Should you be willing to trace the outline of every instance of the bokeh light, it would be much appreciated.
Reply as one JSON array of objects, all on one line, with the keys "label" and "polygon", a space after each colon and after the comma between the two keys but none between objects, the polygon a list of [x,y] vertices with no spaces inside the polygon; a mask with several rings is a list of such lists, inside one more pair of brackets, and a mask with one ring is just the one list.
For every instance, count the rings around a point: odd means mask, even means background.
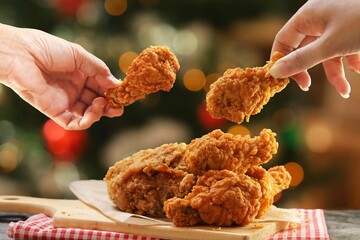
[{"label": "bokeh light", "polygon": [[297,186],[298,185],[303,181],[304,177],[304,171],[301,165],[295,162],[289,162],[284,165],[284,166],[286,169],[290,174],[292,178],[291,181],[290,186],[293,187]]},{"label": "bokeh light", "polygon": [[246,127],[242,125],[235,125],[231,126],[228,130],[228,133],[230,133],[234,135],[247,136],[245,135],[251,136],[250,130]]},{"label": "bokeh light", "polygon": [[84,26],[89,26],[87,27],[93,26],[98,22],[99,18],[99,12],[98,8],[93,1],[89,1],[91,2],[86,2],[80,6],[76,13],[76,18],[79,23]]},{"label": "bokeh light", "polygon": [[85,146],[87,135],[86,131],[82,130],[82,131],[78,130],[78,131],[67,130],[63,128],[50,119],[45,122],[42,131],[47,147],[52,154],[59,160],[70,161],[76,161],[79,155],[83,150]]},{"label": "bokeh light", "polygon": [[330,149],[334,139],[333,135],[331,131],[326,125],[325,123],[314,123],[308,127],[305,132],[305,141],[308,148],[312,151],[316,153],[323,153]]},{"label": "bokeh light", "polygon": [[113,16],[119,16],[123,14],[127,9],[127,0],[105,0],[104,5],[104,7],[107,13]]},{"label": "bokeh light", "polygon": [[148,35],[151,45],[164,45],[169,46],[171,45],[176,32],[176,29],[172,26],[166,23],[157,23],[159,24],[155,24],[148,29],[141,28],[142,33],[139,35],[143,35],[147,33],[148,31]]},{"label": "bokeh light", "polygon": [[202,102],[198,107],[197,112],[197,116],[198,120],[203,128],[209,131],[211,131],[215,129],[221,128],[226,124],[226,120],[222,119],[216,119],[212,117],[209,113],[206,108],[206,102]]},{"label": "bokeh light", "polygon": [[22,151],[16,143],[16,141],[11,141],[13,142],[8,142],[1,145],[0,148],[0,172],[7,173],[11,172],[15,169],[22,158]]},{"label": "bokeh light", "polygon": [[192,54],[197,50],[198,44],[198,40],[196,36],[193,32],[186,30],[181,30],[176,33],[173,40],[173,46],[176,53],[184,56],[188,56]]},{"label": "bokeh light", "polygon": [[198,91],[202,89],[205,86],[206,80],[205,74],[200,69],[196,69],[195,68],[188,70],[185,74],[183,78],[183,83],[186,88],[191,91]]},{"label": "bokeh light", "polygon": [[128,68],[136,57],[138,56],[138,54],[134,52],[130,51],[129,52],[125,52],[125,53],[121,55],[118,62],[120,70],[125,73],[127,73]]},{"label": "bokeh light", "polygon": [[204,89],[207,93],[210,89],[210,85],[221,77],[221,75],[217,73],[212,73],[206,76],[206,82],[204,88]]},{"label": "bokeh light", "polygon": [[3,147],[0,147],[0,172],[7,173],[11,172],[12,171],[16,168],[18,162],[16,154],[8,149]]}]

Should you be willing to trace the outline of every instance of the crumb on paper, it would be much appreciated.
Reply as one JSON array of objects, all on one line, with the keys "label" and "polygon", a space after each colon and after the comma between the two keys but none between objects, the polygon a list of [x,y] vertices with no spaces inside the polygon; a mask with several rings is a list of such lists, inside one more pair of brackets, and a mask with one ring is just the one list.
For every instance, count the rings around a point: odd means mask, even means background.
[{"label": "crumb on paper", "polygon": [[257,223],[253,225],[256,226],[254,227],[260,229],[264,227],[265,226],[261,223]]}]

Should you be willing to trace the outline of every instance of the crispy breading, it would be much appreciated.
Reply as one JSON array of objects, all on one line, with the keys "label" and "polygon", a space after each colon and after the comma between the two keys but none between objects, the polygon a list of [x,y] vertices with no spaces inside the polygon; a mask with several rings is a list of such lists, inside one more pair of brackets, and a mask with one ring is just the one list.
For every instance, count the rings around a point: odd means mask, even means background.
[{"label": "crispy breading", "polygon": [[260,208],[256,217],[259,218],[267,211],[269,207],[273,204],[275,195],[288,188],[290,184],[291,178],[290,174],[287,171],[283,166],[277,166],[271,168],[267,171],[260,166],[254,166],[249,168],[246,174],[251,177],[257,180],[261,186],[262,196],[260,200]]},{"label": "crispy breading", "polygon": [[105,94],[110,105],[114,107],[123,107],[127,106],[151,93],[157,92],[158,90],[168,91],[172,88],[176,78],[176,73],[180,67],[179,63],[175,55],[166,47],[154,46],[146,49],[132,62],[128,69],[126,76],[117,88],[108,90]]},{"label": "crispy breading", "polygon": [[256,180],[244,174],[239,175],[231,171],[225,170],[210,170],[202,175],[198,180],[191,193],[182,199],[175,197],[168,200],[164,203],[164,210],[168,218],[172,221],[175,226],[188,226],[203,223],[219,226],[231,226],[232,224],[245,225],[253,221],[257,215],[260,205],[261,192],[260,185]]},{"label": "crispy breading", "polygon": [[182,163],[183,155],[186,147],[186,143],[174,144],[166,144],[154,149],[143,150],[125,159],[118,162],[109,169],[104,179],[107,184],[109,195],[112,200],[121,211],[134,213],[156,217],[164,217],[163,206],[163,202],[168,199],[175,196],[183,197],[190,192],[192,187],[195,182],[195,176],[186,172]]},{"label": "crispy breading", "polygon": [[190,226],[200,224],[213,224],[218,226],[243,225],[250,223],[256,218],[261,217],[272,203],[275,195],[284,189],[288,187],[291,179],[284,167],[275,167],[267,171],[258,165],[269,161],[276,152],[278,145],[275,138],[275,133],[268,129],[263,129],[260,135],[252,138],[248,136],[237,136],[217,130],[193,140],[190,144],[180,143],[165,144],[157,148],[140,151],[125,159],[118,162],[109,169],[104,179],[106,181],[110,197],[121,211],[156,217],[162,217],[166,216],[177,226]]},{"label": "crispy breading", "polygon": [[207,110],[213,118],[223,118],[238,123],[242,123],[245,117],[248,123],[251,114],[252,115],[259,113],[265,104],[267,104],[270,98],[285,88],[289,82],[289,78],[279,79],[275,79],[270,75],[269,70],[275,62],[284,55],[276,51],[264,67],[244,68],[229,69],[216,81],[210,86],[210,89],[206,96]]},{"label": "crispy breading", "polygon": [[233,171],[239,174],[246,172],[249,167],[265,163],[271,159],[273,154],[277,154],[278,144],[275,138],[276,134],[269,129],[263,129],[259,136],[252,138],[249,136],[234,135],[229,133],[223,133],[221,130],[217,129],[199,138],[194,139],[187,147],[184,156],[184,161],[189,171],[197,175],[200,175],[208,170],[220,170],[225,169]]}]

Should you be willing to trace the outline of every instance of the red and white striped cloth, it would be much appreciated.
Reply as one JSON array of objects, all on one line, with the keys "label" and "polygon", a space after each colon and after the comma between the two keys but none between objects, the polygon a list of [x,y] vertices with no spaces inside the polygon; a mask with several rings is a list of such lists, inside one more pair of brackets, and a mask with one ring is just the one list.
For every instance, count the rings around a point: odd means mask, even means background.
[{"label": "red and white striped cloth", "polygon": [[267,240],[301,240],[305,239],[310,240],[329,240],[329,238],[325,221],[323,210],[319,209],[298,209],[298,210],[303,221],[303,223],[299,224],[290,224],[290,226],[284,230],[272,236]]},{"label": "red and white striped cloth", "polygon": [[[156,238],[123,233],[103,231],[83,229],[73,228],[54,228],[52,225],[52,218],[49,217],[43,214],[38,214],[31,217],[25,221],[13,222],[10,223],[7,231],[8,237],[15,239],[36,239],[59,240],[87,240],[91,239],[98,240],[159,240]],[[329,238],[325,222],[323,211],[319,209],[299,209],[299,212],[303,220],[303,224],[292,224],[286,229],[272,236],[267,240],[298,240],[302,239],[315,240],[328,240]]]}]

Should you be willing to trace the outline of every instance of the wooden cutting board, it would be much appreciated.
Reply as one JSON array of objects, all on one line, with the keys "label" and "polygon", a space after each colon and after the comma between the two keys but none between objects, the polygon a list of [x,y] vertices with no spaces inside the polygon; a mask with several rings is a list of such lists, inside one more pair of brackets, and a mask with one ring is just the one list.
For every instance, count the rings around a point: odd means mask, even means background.
[{"label": "wooden cutting board", "polygon": [[39,198],[20,196],[3,196],[0,196],[0,211],[13,212],[34,213],[32,214],[43,213],[53,218],[53,226],[65,228],[77,228],[99,230],[128,233],[168,239],[177,239],[181,240],[190,239],[194,240],[198,239],[219,240],[217,239],[242,240],[264,240],[288,226],[289,222],[274,222],[252,223],[243,227],[225,227],[219,228],[214,226],[176,227],[170,224],[159,224],[146,219],[133,217],[125,222],[121,222],[110,219],[97,210],[79,200],[67,200]]}]

